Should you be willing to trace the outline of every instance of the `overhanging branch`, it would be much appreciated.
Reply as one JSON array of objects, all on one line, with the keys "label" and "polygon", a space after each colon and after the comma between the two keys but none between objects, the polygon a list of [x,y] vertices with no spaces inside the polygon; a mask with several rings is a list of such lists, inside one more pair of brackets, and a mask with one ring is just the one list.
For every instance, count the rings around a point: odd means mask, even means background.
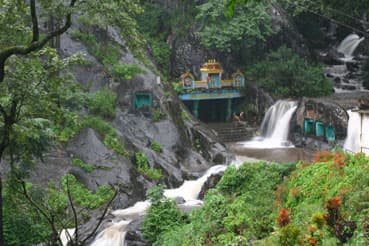
[{"label": "overhanging branch", "polygon": [[[32,42],[28,45],[18,45],[10,47],[3,49],[0,53],[0,84],[4,80],[5,72],[5,63],[8,58],[13,55],[25,55],[38,50],[42,48],[45,44],[53,38],[62,34],[68,30],[72,24],[71,11],[66,15],[65,20],[65,24],[60,28],[47,34],[43,39],[39,40],[38,17],[37,19],[36,11],[35,0],[31,0],[31,4],[30,8],[32,19],[33,31],[33,35]],[[71,0],[69,6],[71,10],[74,7],[77,0]]]}]

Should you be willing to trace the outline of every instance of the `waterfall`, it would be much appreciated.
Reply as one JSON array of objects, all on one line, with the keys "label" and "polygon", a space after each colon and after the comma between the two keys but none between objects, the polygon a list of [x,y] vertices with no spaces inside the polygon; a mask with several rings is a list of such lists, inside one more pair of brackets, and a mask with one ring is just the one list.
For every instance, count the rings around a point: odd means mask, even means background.
[{"label": "waterfall", "polygon": [[344,145],[344,149],[349,151],[352,152],[356,153],[360,151],[360,132],[361,118],[359,113],[357,112],[352,112],[350,109],[348,112],[349,118],[347,132],[347,136]]},{"label": "waterfall", "polygon": [[280,141],[286,141],[288,137],[289,129],[289,122],[291,118],[297,107],[297,103],[293,101],[287,101],[279,100],[267,110],[261,126],[262,136],[265,138],[271,138]]},{"label": "waterfall", "polygon": [[337,48],[337,51],[343,54],[344,54],[345,58],[343,58],[343,61],[349,61],[353,59],[353,54],[358,45],[364,40],[364,37],[360,38],[357,34],[350,34],[341,42]]},{"label": "waterfall", "polygon": [[[146,214],[147,210],[150,208],[151,204],[149,201],[139,201],[134,206],[124,209],[116,210],[111,213],[114,217],[113,221],[111,225],[98,234],[91,246],[119,246],[124,245],[124,242],[126,233],[126,229],[130,222],[133,221]],[[203,176],[196,180],[185,181],[179,188],[172,189],[168,189],[164,191],[164,196],[168,198],[184,197],[185,202],[182,206],[188,206],[190,207],[202,205],[202,201],[198,200],[197,199],[203,185],[206,181],[212,174],[216,174],[225,170],[227,166],[225,165],[218,165],[210,168]]]},{"label": "waterfall", "polygon": [[354,153],[363,152],[369,154],[369,115],[360,115],[360,113],[349,110],[348,112],[349,116],[349,119],[347,131],[347,136],[344,145],[344,149]]},{"label": "waterfall", "polygon": [[362,126],[362,130],[361,134],[362,134],[361,139],[362,143],[361,141],[362,148],[363,146],[362,152],[366,154],[367,155],[369,155],[369,115],[367,114],[365,115],[363,115]]},{"label": "waterfall", "polygon": [[262,138],[259,137],[254,139],[251,141],[244,142],[243,145],[250,148],[272,148],[289,147],[293,147],[288,141],[289,128],[289,124],[292,117],[297,108],[297,102],[293,101],[279,100],[267,110],[261,125],[261,134]]},{"label": "waterfall", "polygon": [[186,181],[178,188],[174,189],[169,189],[164,192],[165,197],[171,198],[182,197],[187,202],[185,203],[189,202],[193,203],[197,198],[200,192],[203,185],[209,177],[213,174],[215,174],[224,171],[226,167],[225,165],[218,165],[212,167],[200,178],[196,180],[192,180]]}]

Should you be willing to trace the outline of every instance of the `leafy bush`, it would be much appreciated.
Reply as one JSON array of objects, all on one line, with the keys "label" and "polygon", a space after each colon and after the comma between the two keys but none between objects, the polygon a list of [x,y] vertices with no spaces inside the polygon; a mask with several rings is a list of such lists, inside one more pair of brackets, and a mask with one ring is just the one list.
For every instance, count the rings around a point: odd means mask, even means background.
[{"label": "leafy bush", "polygon": [[128,156],[128,153],[124,146],[124,143],[120,136],[116,133],[116,131],[109,123],[98,117],[87,117],[83,123],[83,127],[88,127],[93,129],[99,133],[102,136],[104,145],[109,148],[124,156]]},{"label": "leafy bush", "polygon": [[238,5],[233,18],[228,18],[224,16],[224,11],[227,1],[221,0],[212,0],[206,2],[199,6],[199,14],[195,17],[202,22],[202,28],[199,32],[200,40],[202,44],[209,48],[217,49],[228,52],[242,52],[243,49],[249,48],[262,42],[273,33],[269,11],[270,11],[270,3],[261,1],[251,1],[247,4]]},{"label": "leafy bush", "polygon": [[94,170],[94,166],[90,164],[86,163],[80,159],[75,157],[73,158],[72,159],[72,164],[79,167],[88,173],[90,173]]},{"label": "leafy bush", "polygon": [[[80,225],[84,222],[85,214],[100,207],[113,197],[114,192],[112,188],[108,186],[100,186],[95,193],[90,191],[83,185],[72,175],[69,174],[62,177],[60,186],[51,181],[47,187],[42,187],[28,183],[25,184],[29,200],[26,198],[18,181],[6,184],[4,188],[4,228],[6,245],[34,245],[49,242],[52,233],[50,222],[54,223],[55,229],[59,231],[67,227],[73,227],[75,222],[68,197],[72,199],[74,208],[77,212],[77,221]],[[53,218],[53,221],[48,220],[44,214]],[[35,208],[34,204],[36,204],[41,211]],[[33,201],[32,205],[29,199]]]},{"label": "leafy bush", "polygon": [[184,90],[182,81],[178,81],[180,82],[173,82],[172,85],[173,88],[176,93],[179,94],[179,95],[184,93]]},{"label": "leafy bush", "polygon": [[137,167],[138,171],[145,176],[153,180],[158,180],[162,177],[162,173],[160,169],[151,168],[149,165],[149,163],[147,157],[144,153],[140,152],[136,152],[135,155],[135,160]]},{"label": "leafy bush", "polygon": [[160,153],[161,151],[162,153],[162,145],[159,143],[155,141],[152,141],[150,147],[150,148],[156,152]]},{"label": "leafy bush", "polygon": [[165,117],[165,115],[161,110],[161,108],[158,108],[154,110],[153,114],[153,118],[154,122],[157,122],[161,120]]},{"label": "leafy bush", "polygon": [[143,233],[146,239],[151,243],[155,243],[157,240],[159,235],[167,231],[173,230],[174,228],[183,224],[183,215],[178,209],[175,202],[169,199],[163,198],[163,192],[162,187],[155,187],[149,191],[149,198],[152,204],[144,220],[142,228]]},{"label": "leafy bush", "polygon": [[190,120],[190,118],[186,111],[185,110],[181,110],[181,118],[183,122],[189,120]]},{"label": "leafy bush", "polygon": [[280,198],[283,206],[288,208],[291,212],[295,225],[303,225],[299,229],[303,232],[310,234],[308,227],[312,224],[320,230],[322,234],[319,238],[315,235],[314,239],[328,242],[329,241],[351,242],[360,245],[365,241],[363,228],[359,226],[363,224],[369,211],[369,197],[364,195],[369,193],[368,182],[369,184],[369,178],[366,174],[369,169],[369,158],[361,154],[353,156],[338,152],[321,152],[315,158],[316,162],[310,165],[300,164],[298,168],[285,183],[285,196]]},{"label": "leafy bush", "polygon": [[276,51],[269,54],[265,60],[258,63],[250,69],[250,74],[257,79],[261,86],[276,97],[291,97],[296,98],[306,96],[316,97],[319,96],[323,96],[331,94],[333,90],[332,83],[325,77],[321,66],[317,64],[309,64],[305,59],[301,58],[290,49],[285,46],[282,46]]},{"label": "leafy bush", "polygon": [[115,116],[117,97],[116,93],[112,92],[107,88],[103,88],[105,89],[101,90],[89,95],[87,102],[88,102],[88,107],[90,112],[95,115],[98,115],[105,118],[114,118]]},{"label": "leafy bush", "polygon": [[56,139],[61,142],[65,142],[67,141],[74,136],[80,131],[83,126],[83,121],[81,120],[79,115],[75,113],[67,111],[65,111],[62,117],[61,122],[59,122],[59,127],[54,129],[55,135],[56,135]]},{"label": "leafy bush", "polygon": [[111,71],[113,75],[114,75],[124,80],[130,80],[134,78],[137,75],[144,72],[144,70],[137,65],[135,64],[113,64]]},{"label": "leafy bush", "polygon": [[250,163],[242,165],[239,169],[233,166],[228,167],[225,172],[216,189],[209,190],[204,200],[204,204],[199,210],[193,211],[189,219],[190,223],[174,229],[172,232],[166,232],[160,236],[157,245],[170,245],[177,239],[177,245],[242,245],[252,239],[267,237],[273,230],[273,226],[275,219],[273,216],[273,196],[276,185],[282,181],[285,174],[287,175],[291,170],[293,165],[273,165],[262,163]]},{"label": "leafy bush", "polygon": [[70,37],[73,39],[81,41],[87,45],[89,47],[97,47],[98,45],[98,43],[95,35],[91,33],[87,32],[74,31],[70,33]]}]

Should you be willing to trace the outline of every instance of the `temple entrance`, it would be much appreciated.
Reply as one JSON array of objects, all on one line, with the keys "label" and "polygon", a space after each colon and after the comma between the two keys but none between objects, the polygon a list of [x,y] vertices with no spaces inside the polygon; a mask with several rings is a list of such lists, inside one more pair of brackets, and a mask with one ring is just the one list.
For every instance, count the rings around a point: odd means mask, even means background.
[{"label": "temple entrance", "polygon": [[227,99],[223,99],[219,100],[202,100],[199,102],[199,106],[198,110],[199,114],[199,120],[206,123],[215,122],[226,122],[227,120]]},{"label": "temple entrance", "polygon": [[237,108],[239,100],[225,99],[210,99],[208,100],[202,100],[184,101],[184,103],[192,114],[201,121],[205,123],[209,123],[230,122],[231,120],[231,115],[233,111]]}]

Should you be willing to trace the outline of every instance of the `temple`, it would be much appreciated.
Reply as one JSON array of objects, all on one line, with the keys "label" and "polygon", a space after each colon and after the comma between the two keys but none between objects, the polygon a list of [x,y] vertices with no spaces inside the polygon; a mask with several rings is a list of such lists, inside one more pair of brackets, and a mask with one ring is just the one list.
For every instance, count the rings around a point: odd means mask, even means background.
[{"label": "temple", "polygon": [[242,103],[244,98],[245,76],[239,71],[233,74],[231,79],[222,79],[223,70],[220,64],[214,60],[210,60],[203,64],[200,70],[201,74],[201,80],[195,80],[195,77],[189,71],[181,75],[181,80],[183,84],[183,92],[179,96],[180,98],[189,109],[195,117],[204,122],[226,122],[230,121],[233,112],[237,112]]}]

